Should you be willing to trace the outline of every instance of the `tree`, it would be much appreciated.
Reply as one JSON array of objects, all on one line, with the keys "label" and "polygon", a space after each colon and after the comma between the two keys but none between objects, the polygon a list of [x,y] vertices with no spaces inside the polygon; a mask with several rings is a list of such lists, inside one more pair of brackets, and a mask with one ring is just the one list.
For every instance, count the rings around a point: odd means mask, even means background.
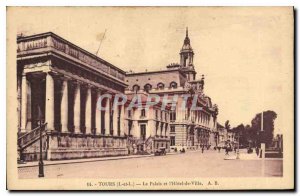
[{"label": "tree", "polygon": [[230,130],[230,126],[229,121],[228,119],[225,123],[225,128],[228,132]]},{"label": "tree", "polygon": [[[266,147],[270,146],[272,143],[273,138],[274,134],[274,121],[277,117],[277,114],[273,111],[268,110],[263,112],[263,131],[261,131],[261,113],[257,114],[256,115],[252,120],[251,123],[252,132],[257,132],[256,137],[258,143],[266,143]],[[255,134],[251,133],[254,135],[256,135]]]},{"label": "tree", "polygon": [[245,137],[244,139],[245,131],[245,126],[242,124],[238,125],[238,126],[231,129],[231,131],[235,134],[235,138],[237,141],[239,136],[240,137],[239,140],[240,144],[244,144],[245,142],[243,141],[247,139]]}]

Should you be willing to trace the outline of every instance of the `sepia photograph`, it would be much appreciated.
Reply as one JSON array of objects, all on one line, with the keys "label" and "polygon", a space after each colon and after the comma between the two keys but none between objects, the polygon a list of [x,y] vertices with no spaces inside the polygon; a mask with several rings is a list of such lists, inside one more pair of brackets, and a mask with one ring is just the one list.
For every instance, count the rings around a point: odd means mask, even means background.
[{"label": "sepia photograph", "polygon": [[13,7],[7,6],[7,107],[7,186],[9,190],[290,190],[294,188],[294,7]]}]

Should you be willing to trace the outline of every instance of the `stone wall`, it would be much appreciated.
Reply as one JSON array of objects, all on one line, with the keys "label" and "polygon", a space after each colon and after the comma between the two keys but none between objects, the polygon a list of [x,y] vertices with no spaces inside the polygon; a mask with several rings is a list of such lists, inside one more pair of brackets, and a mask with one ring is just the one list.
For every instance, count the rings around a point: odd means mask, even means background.
[{"label": "stone wall", "polygon": [[[114,156],[128,155],[127,141],[127,137],[115,136],[94,135],[90,134],[79,134],[65,133],[51,132],[43,137],[43,159],[50,160],[62,160],[66,159],[87,158],[97,157]],[[25,149],[22,153],[22,159],[26,161],[35,161],[39,159],[39,140],[32,145]]]}]

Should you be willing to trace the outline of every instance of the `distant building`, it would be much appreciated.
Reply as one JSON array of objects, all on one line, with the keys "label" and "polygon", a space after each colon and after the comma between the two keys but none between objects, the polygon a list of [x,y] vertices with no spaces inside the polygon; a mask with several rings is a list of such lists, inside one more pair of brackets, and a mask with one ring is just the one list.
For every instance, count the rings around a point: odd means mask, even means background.
[{"label": "distant building", "polygon": [[[170,110],[170,144],[173,148],[177,147],[189,149],[194,149],[203,146],[208,146],[212,145],[214,136],[210,136],[217,130],[217,120],[218,110],[217,105],[213,105],[211,99],[204,94],[204,75],[201,79],[196,80],[196,73],[193,62],[194,55],[187,29],[183,45],[180,51],[180,63],[173,63],[167,66],[167,69],[159,71],[151,71],[136,73],[126,73],[126,82],[128,86],[126,93],[140,93],[145,92],[149,94],[156,94],[161,96],[168,95],[168,98],[171,102],[176,104],[175,110]],[[187,100],[181,96],[187,94],[191,95],[192,98],[196,97],[196,105],[202,109],[193,110],[188,98]],[[188,106],[182,109],[180,107],[184,101],[189,102]],[[174,100],[178,95],[178,98],[175,102]]]},{"label": "distant building", "polygon": [[218,123],[217,128],[217,130],[216,134],[218,139],[217,140],[218,146],[222,146],[221,147],[228,145],[226,144],[230,144],[232,146],[236,146],[237,144],[238,138],[234,131],[228,130],[222,125]]},{"label": "distant building", "polygon": [[225,128],[225,127],[218,123],[217,126],[217,146],[218,146],[222,147],[226,145],[227,140],[228,136],[227,131]]},{"label": "distant building", "polygon": [[230,131],[227,131],[227,141],[231,144],[235,144],[237,140],[236,134],[232,131],[228,130]]}]

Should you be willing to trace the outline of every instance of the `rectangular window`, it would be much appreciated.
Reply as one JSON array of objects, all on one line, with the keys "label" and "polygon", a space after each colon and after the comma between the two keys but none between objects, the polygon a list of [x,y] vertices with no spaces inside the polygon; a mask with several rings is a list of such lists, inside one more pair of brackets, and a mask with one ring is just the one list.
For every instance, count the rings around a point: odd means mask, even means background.
[{"label": "rectangular window", "polygon": [[147,139],[146,138],[146,125],[144,124],[142,125],[140,125],[140,138],[143,140]]},{"label": "rectangular window", "polygon": [[131,110],[128,110],[128,118],[131,118]]},{"label": "rectangular window", "polygon": [[146,115],[145,109],[142,109],[141,112],[141,117],[145,117]]},{"label": "rectangular window", "polygon": [[175,133],[175,126],[173,125],[170,126],[170,131],[171,133]]},{"label": "rectangular window", "polygon": [[170,121],[172,122],[176,121],[176,112],[175,111],[171,111],[170,114]]},{"label": "rectangular window", "polygon": [[128,135],[131,135],[132,121],[133,120],[129,120],[128,123]]},{"label": "rectangular window", "polygon": [[173,146],[175,145],[175,136],[171,136],[170,139],[170,145]]}]

